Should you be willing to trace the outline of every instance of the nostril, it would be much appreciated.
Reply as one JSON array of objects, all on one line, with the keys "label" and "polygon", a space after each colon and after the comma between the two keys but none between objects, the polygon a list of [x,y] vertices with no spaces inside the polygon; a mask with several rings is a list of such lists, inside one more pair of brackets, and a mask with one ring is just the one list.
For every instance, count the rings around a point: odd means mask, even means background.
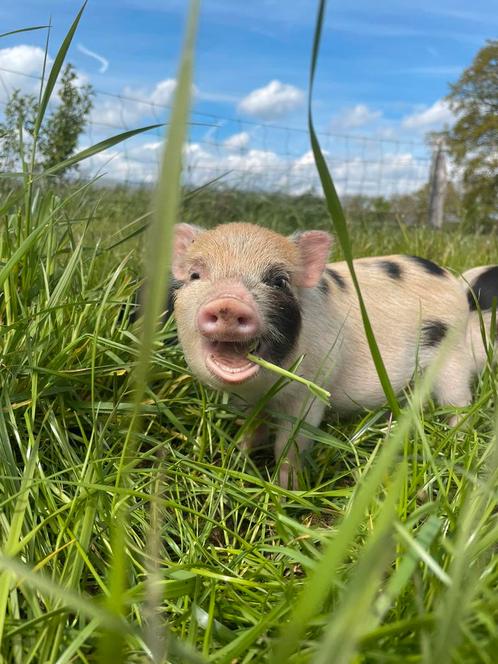
[{"label": "nostril", "polygon": [[199,331],[204,335],[210,337],[214,335],[219,335],[220,339],[224,337],[234,340],[238,338],[245,338],[253,334],[258,328],[258,323],[257,312],[253,310],[253,307],[241,301],[234,297],[222,297],[207,303],[201,307],[198,314],[197,323]]}]

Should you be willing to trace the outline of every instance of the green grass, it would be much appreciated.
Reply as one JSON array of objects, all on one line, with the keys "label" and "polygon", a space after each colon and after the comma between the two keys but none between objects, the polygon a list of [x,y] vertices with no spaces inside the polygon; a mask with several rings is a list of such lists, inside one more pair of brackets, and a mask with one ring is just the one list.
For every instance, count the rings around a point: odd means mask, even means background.
[{"label": "green grass", "polygon": [[[151,201],[146,191],[117,191],[85,184],[62,188],[31,181],[28,169],[19,188],[1,203],[0,262],[0,383],[0,662],[7,664],[94,662],[338,663],[344,662],[494,663],[498,644],[498,521],[497,370],[488,368],[475,385],[475,402],[465,410],[465,424],[450,430],[446,411],[429,402],[423,407],[431,376],[414,387],[394,421],[384,409],[339,422],[331,413],[320,429],[307,429],[316,443],[307,461],[300,492],[285,491],[276,485],[271,454],[250,461],[237,447],[241,434],[240,413],[225,395],[206,390],[188,373],[170,320],[152,336],[149,354],[142,339],[154,326],[129,325],[122,309],[133,297],[142,262],[142,229],[152,205],[174,217],[174,201]],[[498,260],[497,235],[472,235],[459,225],[439,232],[418,226],[372,223],[353,218],[349,228],[355,256],[405,252],[429,257],[457,270]],[[209,190],[184,195],[181,216],[187,220],[210,225],[243,217],[285,232],[297,227],[331,228],[325,205],[320,199]],[[146,260],[152,279],[158,257]],[[179,146],[168,161],[178,160]]]},{"label": "green grass", "polygon": [[[86,188],[70,199],[58,199],[48,191],[34,197],[31,226],[45,229],[14,263],[25,212],[22,205],[4,216],[1,249],[2,270],[9,266],[0,305],[2,353],[0,431],[2,575],[1,616],[4,626],[1,652],[5,662],[94,661],[100,635],[110,619],[103,600],[110,592],[116,540],[112,530],[118,525],[126,573],[121,591],[125,661],[147,661],[145,641],[152,591],[147,580],[152,565],[159,580],[152,595],[160,600],[155,622],[211,661],[270,662],[279,634],[314,577],[327,593],[307,622],[292,661],[336,661],[318,654],[328,641],[353,634],[358,661],[421,661],[493,662],[496,645],[497,573],[495,374],[488,371],[478,383],[465,430],[448,429],[444,411],[433,406],[413,411],[412,428],[398,439],[396,454],[356,515],[347,539],[343,529],[358,503],[361,487],[398,430],[379,411],[342,423],[332,416],[313,436],[317,441],[306,469],[302,493],[285,492],[272,482],[273,462],[264,458],[257,468],[237,450],[238,416],[224,396],[207,391],[188,374],[170,322],[159,332],[152,356],[152,374],[143,407],[144,427],[125,487],[117,482],[133,403],[133,372],[138,356],[138,328],[130,328],[120,312],[135,288],[136,260],[101,251],[111,232],[95,221]],[[458,269],[491,261],[497,238],[466,236],[456,229],[439,233],[419,228],[386,230],[358,231],[353,241],[367,253],[402,250],[428,255]],[[277,207],[268,206],[262,220],[275,227],[284,222]],[[327,544],[340,548],[340,558],[323,570]],[[91,249],[88,238],[94,224],[103,231],[103,240]],[[123,501],[127,518],[115,526],[115,504]],[[370,572],[372,556],[376,566],[369,583],[363,583],[365,571]],[[80,210],[77,221],[66,214],[76,202]],[[158,537],[151,560],[151,522]],[[191,661],[187,655],[170,655],[169,661]],[[127,247],[133,254],[136,238]]]}]

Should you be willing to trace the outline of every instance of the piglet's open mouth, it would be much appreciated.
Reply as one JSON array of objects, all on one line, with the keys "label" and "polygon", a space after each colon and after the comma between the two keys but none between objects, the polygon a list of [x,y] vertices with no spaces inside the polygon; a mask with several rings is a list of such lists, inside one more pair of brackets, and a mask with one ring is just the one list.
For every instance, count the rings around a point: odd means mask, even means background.
[{"label": "piglet's open mouth", "polygon": [[254,339],[244,342],[209,340],[204,340],[205,362],[208,369],[219,379],[226,383],[235,384],[244,382],[255,375],[259,371],[260,367],[246,358],[247,353],[257,353],[261,345],[260,340]]}]

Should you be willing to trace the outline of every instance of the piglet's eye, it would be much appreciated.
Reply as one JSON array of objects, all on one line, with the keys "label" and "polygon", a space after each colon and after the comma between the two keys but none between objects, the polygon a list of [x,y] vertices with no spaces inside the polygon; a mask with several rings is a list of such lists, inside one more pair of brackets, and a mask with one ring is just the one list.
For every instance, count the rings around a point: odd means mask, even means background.
[{"label": "piglet's eye", "polygon": [[285,277],[281,276],[282,277],[275,277],[272,282],[271,285],[274,287],[281,289],[287,288],[289,286],[289,282],[288,281]]},{"label": "piglet's eye", "polygon": [[196,280],[200,279],[200,274],[197,272],[192,272],[190,275],[190,280]]},{"label": "piglet's eye", "polygon": [[277,265],[269,266],[262,276],[262,282],[268,286],[272,288],[285,289],[289,288],[290,284],[289,275],[285,269],[285,266]]},{"label": "piglet's eye", "polygon": [[282,289],[287,289],[289,286],[289,280],[286,276],[282,275],[276,275],[266,279],[263,281],[269,286],[273,288]]}]

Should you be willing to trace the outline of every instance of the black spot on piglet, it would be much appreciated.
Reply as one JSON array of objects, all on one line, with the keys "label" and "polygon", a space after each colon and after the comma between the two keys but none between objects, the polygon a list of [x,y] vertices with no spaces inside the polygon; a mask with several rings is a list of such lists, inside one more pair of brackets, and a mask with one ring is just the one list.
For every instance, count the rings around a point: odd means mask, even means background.
[{"label": "black spot on piglet", "polygon": [[481,310],[492,309],[493,298],[498,299],[498,266],[493,266],[482,272],[471,285],[472,291],[468,290],[467,294],[470,310],[477,310],[477,303]]},{"label": "black spot on piglet", "polygon": [[436,276],[445,277],[448,273],[441,267],[428,259],[417,256],[408,256],[409,259],[416,263],[423,268],[429,273]]},{"label": "black spot on piglet", "polygon": [[326,272],[334,281],[341,290],[345,290],[346,288],[346,283],[343,277],[335,270],[330,268],[326,268]]},{"label": "black spot on piglet", "polygon": [[422,325],[421,345],[424,347],[434,347],[442,341],[447,333],[448,327],[444,322],[436,320],[427,320]]},{"label": "black spot on piglet", "polygon": [[293,350],[297,342],[301,330],[302,318],[298,300],[294,296],[292,292],[286,289],[274,290],[265,296],[265,307],[268,326],[267,332],[262,336],[262,340],[268,354],[268,359],[275,364],[280,364]]},{"label": "black spot on piglet", "polygon": [[381,268],[385,271],[390,278],[397,280],[401,279],[402,275],[402,271],[401,266],[397,263],[393,261],[388,260],[379,261]]}]

